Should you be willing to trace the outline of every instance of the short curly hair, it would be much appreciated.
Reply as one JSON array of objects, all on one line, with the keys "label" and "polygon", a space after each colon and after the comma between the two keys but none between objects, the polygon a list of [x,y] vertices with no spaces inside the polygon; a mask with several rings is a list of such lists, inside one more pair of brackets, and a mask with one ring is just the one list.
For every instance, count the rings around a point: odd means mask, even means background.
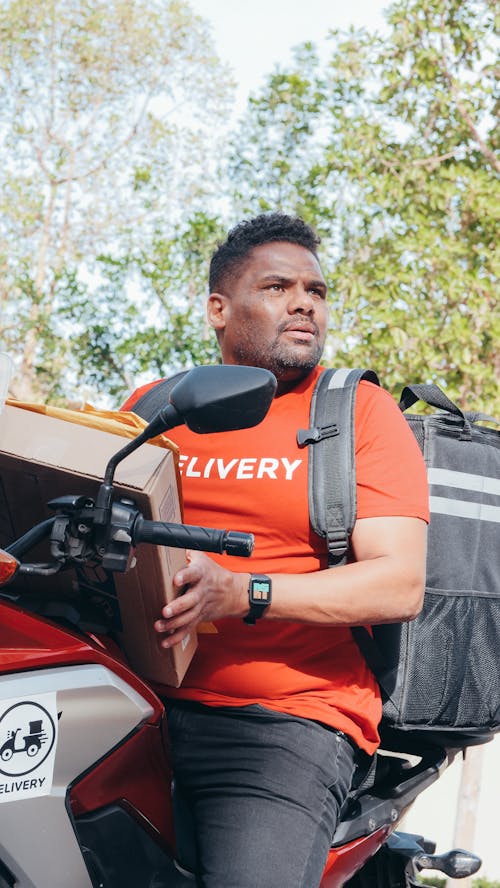
[{"label": "short curly hair", "polygon": [[242,221],[230,230],[224,243],[219,244],[212,256],[209,273],[209,292],[217,292],[224,288],[235,273],[244,263],[253,249],[258,246],[275,241],[284,241],[302,246],[316,256],[320,239],[313,229],[299,217],[277,212],[261,214],[252,219]]}]

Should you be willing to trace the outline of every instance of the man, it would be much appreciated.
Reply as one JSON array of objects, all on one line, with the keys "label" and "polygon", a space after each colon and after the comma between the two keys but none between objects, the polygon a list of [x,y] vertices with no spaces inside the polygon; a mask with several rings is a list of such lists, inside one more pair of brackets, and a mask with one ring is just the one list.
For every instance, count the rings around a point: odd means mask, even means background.
[{"label": "man", "polygon": [[[155,625],[165,648],[181,643],[200,621],[215,621],[218,634],[200,635],[198,649],[180,689],[165,689],[174,771],[194,815],[199,856],[199,883],[206,888],[312,888],[319,884],[338,816],[360,755],[376,751],[381,707],[377,684],[354,643],[349,626],[408,620],[420,611],[424,583],[427,510],[425,467],[413,437],[390,394],[367,382],[360,383],[356,404],[356,450],[358,517],[352,537],[352,563],[327,571],[325,544],[309,526],[307,495],[307,453],[296,445],[296,430],[308,427],[311,393],[322,368],[318,367],[328,326],[327,289],[317,255],[318,237],[301,219],[270,213],[238,225],[216,251],[211,261],[207,317],[216,334],[224,363],[254,365],[270,369],[278,379],[277,393],[266,419],[255,429],[199,437],[184,427],[171,433],[179,446],[186,522],[254,532],[256,544],[251,564],[192,551],[173,581],[179,595],[164,611]],[[258,576],[252,583],[272,600],[268,603],[249,605],[250,571]],[[127,403],[128,409],[144,388]]]}]

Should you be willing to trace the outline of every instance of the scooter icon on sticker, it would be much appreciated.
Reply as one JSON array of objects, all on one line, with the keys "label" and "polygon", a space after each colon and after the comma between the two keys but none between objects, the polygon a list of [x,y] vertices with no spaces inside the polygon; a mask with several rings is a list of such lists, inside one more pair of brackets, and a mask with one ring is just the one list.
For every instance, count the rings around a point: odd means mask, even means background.
[{"label": "scooter icon on sticker", "polygon": [[24,745],[18,745],[17,736],[23,729],[22,726],[9,731],[9,736],[0,749],[0,757],[4,762],[9,761],[12,756],[17,753],[25,752],[29,757],[33,757],[40,750],[43,743],[47,741],[47,736],[42,729],[42,719],[29,722],[29,734],[23,734],[21,744],[24,740]]},{"label": "scooter icon on sticker", "polygon": [[37,702],[19,702],[8,708],[0,718],[0,773],[12,776],[21,776],[27,774],[36,769],[45,761],[53,746],[56,734],[55,724],[49,712]]}]

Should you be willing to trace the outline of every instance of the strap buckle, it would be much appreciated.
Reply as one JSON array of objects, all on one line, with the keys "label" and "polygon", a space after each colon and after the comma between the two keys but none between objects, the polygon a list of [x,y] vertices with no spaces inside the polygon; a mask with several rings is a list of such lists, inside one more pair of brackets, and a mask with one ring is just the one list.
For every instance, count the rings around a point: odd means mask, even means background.
[{"label": "strap buckle", "polygon": [[328,551],[329,564],[339,564],[345,558],[349,544],[349,538],[347,532],[344,528],[328,528],[326,535]]},{"label": "strap buckle", "polygon": [[339,433],[338,425],[334,424],[321,427],[314,427],[304,430],[297,430],[297,445],[302,448],[309,444],[314,444],[328,438],[337,436]]}]

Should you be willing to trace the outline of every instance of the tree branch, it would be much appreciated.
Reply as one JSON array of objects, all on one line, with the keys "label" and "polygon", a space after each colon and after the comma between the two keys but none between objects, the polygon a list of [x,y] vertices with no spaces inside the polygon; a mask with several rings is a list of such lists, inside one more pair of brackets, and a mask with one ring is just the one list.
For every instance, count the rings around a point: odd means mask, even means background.
[{"label": "tree branch", "polygon": [[454,150],[441,155],[437,155],[431,156],[425,158],[417,159],[411,162],[411,166],[427,166],[436,167],[443,161],[454,158],[456,153]]},{"label": "tree branch", "polygon": [[456,107],[460,115],[468,127],[483,156],[489,161],[497,172],[500,172],[500,161],[495,154],[487,145],[481,137],[472,119],[466,109],[462,104],[458,96],[458,93],[453,83],[450,83],[450,87],[455,100]]},{"label": "tree branch", "polygon": [[472,118],[460,98],[456,82],[450,71],[446,62],[446,50],[444,34],[441,37],[441,54],[443,61],[443,70],[458,112],[468,129],[482,154],[491,164],[496,171],[500,173],[500,161],[481,136]]}]

